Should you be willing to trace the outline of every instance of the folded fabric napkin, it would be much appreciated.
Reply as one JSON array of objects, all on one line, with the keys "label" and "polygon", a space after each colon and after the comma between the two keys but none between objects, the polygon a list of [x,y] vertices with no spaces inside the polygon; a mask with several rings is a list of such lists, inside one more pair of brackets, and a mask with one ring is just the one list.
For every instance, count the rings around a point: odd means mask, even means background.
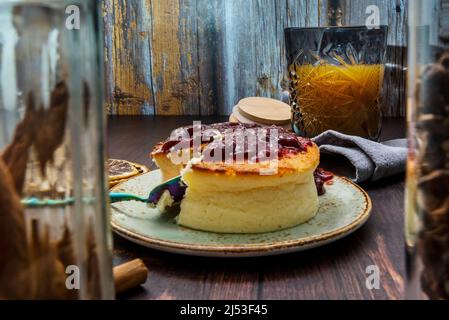
[{"label": "folded fabric napkin", "polygon": [[359,183],[367,181],[374,181],[403,172],[405,171],[407,152],[407,140],[403,139],[393,140],[379,143],[359,137],[346,135],[335,131],[328,131],[312,139],[320,148],[322,155],[335,155],[342,156],[347,159],[352,166],[352,173],[350,177],[354,182]]}]

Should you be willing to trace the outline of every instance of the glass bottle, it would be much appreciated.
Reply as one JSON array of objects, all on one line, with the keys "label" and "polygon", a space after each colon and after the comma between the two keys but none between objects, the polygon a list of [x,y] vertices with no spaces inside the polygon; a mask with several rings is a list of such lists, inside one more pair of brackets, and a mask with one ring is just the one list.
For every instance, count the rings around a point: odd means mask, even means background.
[{"label": "glass bottle", "polygon": [[381,109],[382,87],[384,76],[388,27],[369,28],[365,26],[354,26],[346,27],[334,26],[332,27],[300,28],[285,28],[285,37],[290,87],[290,103],[292,110],[292,128],[298,135],[310,137],[314,137],[328,130],[333,130],[374,140],[378,140],[381,130]]},{"label": "glass bottle", "polygon": [[55,299],[112,299],[114,295],[112,272],[112,244],[110,231],[105,173],[105,150],[104,146],[105,126],[103,107],[102,32],[100,26],[98,2],[94,0],[1,0],[0,5],[0,235],[0,298]]},{"label": "glass bottle", "polygon": [[409,57],[408,100],[409,143],[410,147],[407,172],[406,209],[406,218],[407,278],[406,299],[449,299],[449,293],[449,29],[447,25],[449,17],[443,7],[446,1],[410,0],[409,5],[409,36],[408,53]]}]

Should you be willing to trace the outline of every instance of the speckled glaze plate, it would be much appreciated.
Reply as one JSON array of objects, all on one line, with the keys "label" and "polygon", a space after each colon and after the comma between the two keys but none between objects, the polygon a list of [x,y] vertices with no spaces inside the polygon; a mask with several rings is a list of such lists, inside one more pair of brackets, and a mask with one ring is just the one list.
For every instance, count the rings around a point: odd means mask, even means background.
[{"label": "speckled glaze plate", "polygon": [[[269,233],[244,235],[211,233],[193,230],[177,225],[175,220],[176,212],[160,214],[157,209],[148,208],[145,204],[132,201],[112,204],[112,210],[111,221],[113,230],[118,234],[135,243],[151,248],[169,252],[188,255],[222,257],[245,257],[264,256],[282,254],[314,248],[330,243],[344,237],[360,228],[369,218],[372,206],[370,198],[365,191],[345,178],[335,177],[332,185],[326,186],[326,194],[320,197],[320,207],[316,217],[309,222],[290,229]],[[125,192],[147,197],[149,191],[162,181],[160,171],[156,170],[131,179],[118,185],[111,190],[115,192]]]}]

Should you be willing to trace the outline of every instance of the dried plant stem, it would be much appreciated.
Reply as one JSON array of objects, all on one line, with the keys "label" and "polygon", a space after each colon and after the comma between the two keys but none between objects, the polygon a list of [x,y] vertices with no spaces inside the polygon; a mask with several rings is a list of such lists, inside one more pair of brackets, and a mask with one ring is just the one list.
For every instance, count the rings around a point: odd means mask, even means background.
[{"label": "dried plant stem", "polygon": [[24,296],[27,291],[27,286],[28,282],[26,270],[29,268],[29,261],[27,253],[26,232],[23,208],[20,201],[20,198],[15,189],[13,179],[5,162],[0,156],[0,251],[0,296],[7,298],[19,298]]}]

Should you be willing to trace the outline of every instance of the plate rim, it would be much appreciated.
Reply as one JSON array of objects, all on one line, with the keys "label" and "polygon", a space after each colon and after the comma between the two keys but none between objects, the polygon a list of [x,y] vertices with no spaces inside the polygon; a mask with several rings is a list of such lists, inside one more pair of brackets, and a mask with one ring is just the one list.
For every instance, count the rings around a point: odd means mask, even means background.
[{"label": "plate rim", "polygon": [[[182,253],[190,255],[194,254],[198,255],[213,254],[227,255],[276,254],[277,251],[284,252],[298,251],[316,247],[330,243],[333,240],[338,240],[358,230],[370,218],[372,211],[372,203],[371,199],[365,190],[349,179],[341,176],[334,176],[337,178],[357,189],[363,196],[365,200],[365,207],[356,218],[351,223],[332,231],[326,233],[305,238],[273,242],[269,243],[235,244],[219,245],[187,244],[169,240],[160,239],[139,234],[121,226],[111,220],[110,223],[113,231],[119,235],[129,240],[144,246],[170,252]],[[159,170],[153,170],[138,176],[139,177],[152,173]],[[113,191],[121,186],[125,181],[110,189]],[[200,232],[202,231],[194,230]]]}]

